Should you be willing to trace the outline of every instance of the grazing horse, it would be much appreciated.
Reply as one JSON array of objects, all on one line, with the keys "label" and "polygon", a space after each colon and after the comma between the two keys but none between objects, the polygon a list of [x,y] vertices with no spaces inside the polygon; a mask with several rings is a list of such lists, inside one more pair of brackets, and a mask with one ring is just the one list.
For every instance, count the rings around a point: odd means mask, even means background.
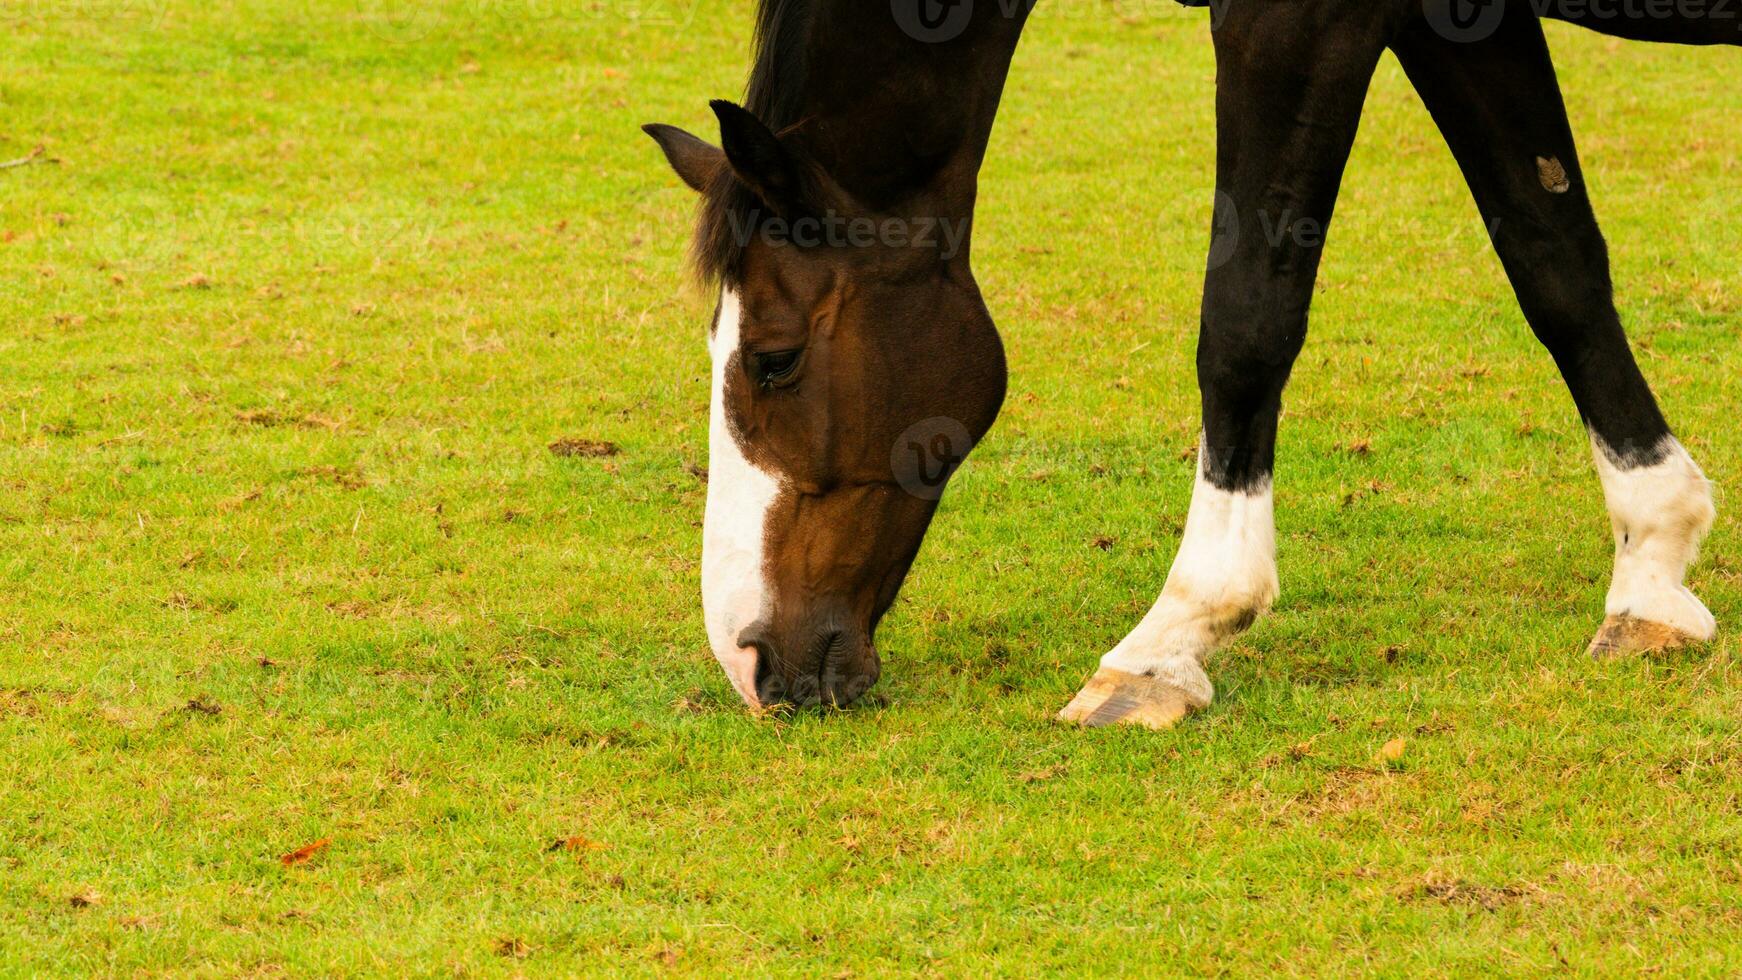
[{"label": "grazing horse", "polygon": [[[702,202],[692,255],[702,277],[720,288],[712,329],[710,457],[701,578],[709,642],[736,690],[750,705],[852,702],[879,677],[873,633],[913,561],[947,479],[996,418],[1007,386],[1003,346],[971,272],[971,226],[980,167],[1013,54],[1033,0],[761,0],[746,105],[715,101],[720,147],[667,125],[644,127]],[[1590,648],[1595,654],[1637,651],[1712,638],[1715,620],[1683,580],[1715,513],[1706,477],[1671,433],[1632,355],[1613,301],[1607,258],[1539,21],[1551,15],[1616,35],[1686,43],[1738,43],[1738,23],[1658,5],[1626,12],[1581,2],[1573,13],[1499,0],[1215,0],[1217,188],[1197,354],[1203,427],[1195,489],[1177,557],[1153,608],[1111,652],[1059,717],[1092,726],[1120,723],[1165,727],[1212,700],[1205,659],[1260,616],[1278,595],[1271,480],[1281,395],[1304,340],[1314,280],[1371,75],[1387,47],[1395,53],[1457,159],[1530,326],[1557,362],[1588,430],[1618,549],[1605,620]]]}]

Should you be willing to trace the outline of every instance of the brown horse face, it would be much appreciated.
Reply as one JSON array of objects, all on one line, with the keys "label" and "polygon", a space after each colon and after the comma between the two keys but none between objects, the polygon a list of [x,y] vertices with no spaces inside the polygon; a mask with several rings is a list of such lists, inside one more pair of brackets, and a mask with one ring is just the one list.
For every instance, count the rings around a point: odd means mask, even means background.
[{"label": "brown horse face", "polygon": [[[946,481],[996,416],[1005,388],[1003,348],[965,265],[892,234],[800,244],[795,221],[780,234],[751,234],[722,292],[710,343],[712,374],[709,481],[702,564],[704,612],[712,647],[740,696],[753,705],[852,702],[876,682],[881,669],[872,637],[919,548]],[[668,146],[669,133],[654,133],[691,185],[707,186],[708,176],[685,167],[695,161]],[[830,210],[842,227],[871,216],[839,210],[845,199],[836,195]]]}]

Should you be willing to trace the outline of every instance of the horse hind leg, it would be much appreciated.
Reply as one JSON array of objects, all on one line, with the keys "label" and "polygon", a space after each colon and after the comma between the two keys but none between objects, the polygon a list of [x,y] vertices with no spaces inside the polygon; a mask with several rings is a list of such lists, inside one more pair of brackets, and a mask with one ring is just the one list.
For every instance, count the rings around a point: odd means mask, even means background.
[{"label": "horse hind leg", "polygon": [[1714,516],[1711,491],[1703,474],[1671,432],[1630,349],[1612,298],[1607,251],[1592,210],[1540,23],[1528,10],[1509,12],[1492,35],[1478,42],[1449,42],[1421,21],[1407,26],[1393,43],[1394,51],[1429,109],[1462,169],[1531,328],[1555,359],[1589,432],[1618,550],[1603,625],[1590,649],[1597,656],[1649,650],[1711,639],[1717,630],[1712,615],[1683,582]]}]

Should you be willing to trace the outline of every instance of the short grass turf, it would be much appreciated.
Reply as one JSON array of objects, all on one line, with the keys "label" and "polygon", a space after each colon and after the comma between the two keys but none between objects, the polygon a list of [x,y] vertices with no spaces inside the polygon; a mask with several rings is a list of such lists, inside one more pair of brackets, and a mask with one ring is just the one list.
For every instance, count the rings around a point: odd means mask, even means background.
[{"label": "short grass turf", "polygon": [[[1191,353],[1212,183],[1212,59],[1204,14],[1157,3],[1043,3],[1019,54],[983,180],[977,270],[1010,349],[1011,394],[999,424],[954,485],[911,579],[880,633],[886,677],[868,706],[759,722],[740,709],[704,646],[696,583],[706,458],[706,295],[685,284],[682,259],[692,202],[636,126],[656,119],[711,132],[705,100],[741,91],[751,13],[747,0],[613,4],[0,0],[0,161],[43,154],[0,175],[0,971],[15,974],[1007,973],[1718,974],[1742,970],[1742,676],[1737,639],[1646,661],[1593,664],[1582,651],[1600,619],[1611,548],[1599,489],[1570,400],[1520,317],[1451,160],[1393,60],[1376,77],[1283,425],[1277,492],[1283,600],[1211,668],[1219,700],[1174,732],[1071,731],[1049,720],[1158,591],[1188,504],[1196,415]],[[1550,26],[1634,346],[1679,432],[1717,484],[1722,518],[1691,581],[1727,628],[1742,625],[1742,541],[1730,516],[1742,464],[1738,409],[1742,104],[1736,51],[1640,47]],[[553,455],[559,439],[614,442],[616,456]]]}]

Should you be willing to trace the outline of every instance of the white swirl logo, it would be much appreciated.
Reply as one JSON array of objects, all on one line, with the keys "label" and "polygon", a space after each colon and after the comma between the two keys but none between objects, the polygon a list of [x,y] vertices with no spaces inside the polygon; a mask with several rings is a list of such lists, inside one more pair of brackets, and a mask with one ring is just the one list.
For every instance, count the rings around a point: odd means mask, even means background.
[{"label": "white swirl logo", "polygon": [[1213,211],[1211,240],[1206,263],[1208,270],[1215,270],[1234,257],[1240,241],[1240,230],[1238,210],[1232,196],[1223,190],[1217,189]]},{"label": "white swirl logo", "polygon": [[1506,7],[1504,0],[1423,0],[1423,10],[1428,23],[1437,34],[1449,41],[1464,43],[1485,40],[1494,34],[1505,15]]},{"label": "white swirl logo", "polygon": [[434,16],[423,5],[413,0],[355,0],[356,11],[366,30],[382,40],[397,44],[411,44],[422,40],[432,31]]},{"label": "white swirl logo", "polygon": [[925,43],[943,43],[959,37],[967,27],[973,15],[973,0],[891,0],[891,12],[898,25],[908,36]]},{"label": "white swirl logo", "polygon": [[891,467],[897,483],[912,496],[927,500],[940,500],[949,479],[966,458],[973,446],[972,436],[961,422],[948,417],[937,417],[924,420],[909,427],[896,439],[891,451]]}]

